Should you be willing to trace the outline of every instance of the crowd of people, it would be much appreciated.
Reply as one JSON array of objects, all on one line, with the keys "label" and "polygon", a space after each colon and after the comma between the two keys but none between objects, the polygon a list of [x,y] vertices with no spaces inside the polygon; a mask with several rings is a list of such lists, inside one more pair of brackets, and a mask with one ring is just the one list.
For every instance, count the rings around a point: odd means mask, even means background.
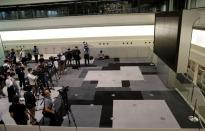
[{"label": "crowd of people", "polygon": [[[33,51],[32,49],[32,54],[28,53],[26,54],[22,48],[19,54],[19,58],[17,61],[17,56],[15,50],[11,48],[11,50],[4,62],[3,66],[0,67],[0,96],[5,96],[2,89],[6,86],[8,95],[8,100],[11,104],[9,110],[11,117],[15,120],[16,124],[26,125],[29,119],[31,124],[36,124],[37,122],[35,118],[36,101],[38,100],[40,95],[44,96],[44,102],[43,115],[50,119],[50,125],[56,125],[55,112],[50,96],[50,93],[54,86],[52,78],[55,74],[57,81],[64,72],[67,67],[72,67],[77,69],[80,67],[81,53],[77,46],[73,49],[68,48],[65,52],[61,53],[56,56],[49,57],[49,60],[45,60],[43,55],[39,54],[39,50],[37,46],[34,46]],[[83,42],[84,61],[85,65],[89,65],[92,58],[90,55],[90,49],[87,42]],[[32,60],[32,55],[34,56],[35,62],[38,64],[33,68],[29,68],[27,65],[28,61]],[[98,55],[98,59],[104,59],[104,55],[102,51]],[[19,98],[24,97],[25,104],[19,103]],[[20,84],[18,85],[16,81],[17,76]],[[22,90],[24,90],[24,93],[22,97]]]}]

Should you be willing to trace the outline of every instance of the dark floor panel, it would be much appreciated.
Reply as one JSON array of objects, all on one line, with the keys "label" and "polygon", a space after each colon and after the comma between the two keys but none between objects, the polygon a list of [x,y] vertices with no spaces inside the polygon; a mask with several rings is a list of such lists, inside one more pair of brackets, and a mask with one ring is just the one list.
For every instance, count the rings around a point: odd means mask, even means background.
[{"label": "dark floor panel", "polygon": [[111,105],[113,104],[113,100],[142,100],[142,96],[140,91],[96,91],[95,95],[95,99],[94,101],[95,105]]},{"label": "dark floor panel", "polygon": [[83,81],[82,86],[81,84],[82,89],[88,90],[88,89],[92,88],[94,90],[96,87],[98,83],[98,81]]},{"label": "dark floor panel", "polygon": [[199,123],[193,123],[188,120],[188,116],[192,115],[192,110],[176,91],[145,91],[147,92],[142,92],[143,98],[146,100],[165,100],[171,111],[175,117],[177,121],[181,127],[182,128],[199,128],[201,127]]},{"label": "dark floor panel", "polygon": [[96,84],[97,86],[98,82],[99,81],[90,81],[90,84]]},{"label": "dark floor panel", "polygon": [[111,105],[104,105],[103,104],[101,113],[100,126],[99,127],[107,128],[111,128],[112,126],[112,122],[111,118],[113,113],[113,106]]},{"label": "dark floor panel", "polygon": [[146,75],[147,74],[157,74],[157,70],[155,66],[139,66],[140,70],[141,70],[142,74]]},{"label": "dark floor panel", "polygon": [[114,59],[110,59],[100,60],[95,59],[93,63],[93,65],[102,66],[108,66],[109,63],[115,63]]},{"label": "dark floor panel", "polygon": [[93,64],[85,65],[85,64],[81,64],[80,67],[95,67],[98,66]]},{"label": "dark floor panel", "polygon": [[116,62],[119,62],[121,60],[118,58],[114,58],[115,63]]},{"label": "dark floor panel", "polygon": [[79,78],[85,78],[85,77],[87,74],[88,70],[83,70],[79,76]]},{"label": "dark floor panel", "polygon": [[[71,110],[73,113],[74,118],[77,126],[80,127],[99,127],[100,123],[101,112],[102,110],[102,106],[98,105],[99,106],[93,105],[94,106],[86,105],[72,105],[71,108]],[[63,120],[62,126],[69,126],[73,127],[75,126],[73,120],[72,122],[71,114],[68,119],[68,117],[64,117],[64,122]],[[71,125],[69,125],[69,118],[71,121]],[[90,117],[91,116],[93,117]]]},{"label": "dark floor panel", "polygon": [[113,64],[109,64],[109,65],[102,68],[102,70],[120,70],[120,66],[118,65]]},{"label": "dark floor panel", "polygon": [[122,87],[130,87],[130,81],[128,80],[122,80]]},{"label": "dark floor panel", "polygon": [[115,65],[124,66],[153,66],[155,65],[151,65],[151,63],[115,63]]},{"label": "dark floor panel", "polygon": [[70,87],[68,93],[68,99],[71,105],[72,104],[81,104],[83,105],[88,104],[92,104],[94,100],[95,93],[95,89],[93,88],[77,87],[73,87],[75,88]]},{"label": "dark floor panel", "polygon": [[131,88],[121,87],[99,87],[101,88],[96,88],[96,91],[131,91]]}]

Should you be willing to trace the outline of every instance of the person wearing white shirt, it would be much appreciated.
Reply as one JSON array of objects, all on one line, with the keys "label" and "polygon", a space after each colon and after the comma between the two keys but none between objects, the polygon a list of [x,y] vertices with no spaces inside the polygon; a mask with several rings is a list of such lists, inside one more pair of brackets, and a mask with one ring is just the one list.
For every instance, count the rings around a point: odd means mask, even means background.
[{"label": "person wearing white shirt", "polygon": [[16,95],[16,91],[14,87],[12,79],[10,75],[12,74],[8,72],[7,75],[5,83],[7,88],[8,95],[8,99],[10,103],[11,102],[13,101],[13,97]]},{"label": "person wearing white shirt", "polygon": [[64,54],[61,54],[60,59],[60,75],[64,72],[65,66],[65,64],[66,58]]},{"label": "person wearing white shirt", "polygon": [[34,91],[32,91],[34,95],[37,95],[37,85],[36,87],[37,76],[33,75],[32,72],[33,71],[32,68],[28,68],[28,72],[27,76],[29,81],[29,83],[32,87],[32,90]]},{"label": "person wearing white shirt", "polygon": [[10,64],[8,60],[4,60],[4,62],[3,67],[7,69],[10,69],[11,65],[10,67]]},{"label": "person wearing white shirt", "polygon": [[26,65],[26,60],[27,62],[26,55],[26,54],[24,50],[22,49],[21,48],[20,55],[21,56],[19,56],[22,63],[22,64]]}]

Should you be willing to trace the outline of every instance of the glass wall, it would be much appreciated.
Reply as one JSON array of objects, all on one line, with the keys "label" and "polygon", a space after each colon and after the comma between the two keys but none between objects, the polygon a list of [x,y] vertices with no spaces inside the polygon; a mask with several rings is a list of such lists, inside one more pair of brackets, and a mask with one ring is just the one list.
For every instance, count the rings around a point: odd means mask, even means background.
[{"label": "glass wall", "polygon": [[1,34],[0,37],[0,65],[2,65],[5,58],[3,45],[1,37]]},{"label": "glass wall", "polygon": [[[93,0],[85,1],[87,0],[83,1],[75,1],[52,3],[35,4],[23,5],[15,5],[4,7],[6,6],[0,6],[0,20],[22,19],[36,18],[53,17],[67,16],[86,15],[91,15],[108,14],[112,14],[133,13],[141,13],[160,12],[164,12],[169,10],[169,1],[171,0]],[[180,10],[184,8],[186,6],[182,6],[184,5],[186,0],[182,0],[182,1],[175,0],[174,3],[174,10]]]}]

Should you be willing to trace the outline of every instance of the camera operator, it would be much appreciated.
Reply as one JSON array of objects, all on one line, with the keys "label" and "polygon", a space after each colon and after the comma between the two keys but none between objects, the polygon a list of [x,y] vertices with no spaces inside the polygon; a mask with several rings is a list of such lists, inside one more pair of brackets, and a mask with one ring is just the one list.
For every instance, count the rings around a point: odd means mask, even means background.
[{"label": "camera operator", "polygon": [[27,92],[24,93],[25,102],[26,108],[29,110],[30,114],[29,112],[30,116],[30,122],[32,125],[36,124],[35,113],[36,101],[35,97],[31,91],[32,90],[32,86],[27,86]]},{"label": "camera operator", "polygon": [[31,86],[33,91],[32,91],[35,96],[37,96],[37,88],[36,84],[38,76],[37,78],[37,76],[33,74],[33,72],[32,68],[28,68],[28,72],[27,76],[29,81],[30,86]]},{"label": "camera operator", "polygon": [[49,125],[52,126],[56,126],[57,124],[56,115],[55,110],[53,105],[54,105],[50,96],[50,94],[49,90],[45,90],[44,93],[44,108],[42,114],[43,112],[44,117],[48,117],[50,120],[50,121]]},{"label": "camera operator", "polygon": [[45,62],[45,68],[46,78],[50,83],[50,84],[54,86],[53,84],[52,75],[52,73],[53,75],[55,71],[54,67],[55,69],[53,61],[54,58],[49,58],[49,60],[46,64]]},{"label": "camera operator", "polygon": [[36,70],[37,73],[38,79],[40,83],[37,84],[42,84],[44,88],[45,87],[49,87],[48,81],[46,77],[46,73],[45,75],[46,71],[46,68],[44,62],[41,63],[41,62],[37,65]]}]

